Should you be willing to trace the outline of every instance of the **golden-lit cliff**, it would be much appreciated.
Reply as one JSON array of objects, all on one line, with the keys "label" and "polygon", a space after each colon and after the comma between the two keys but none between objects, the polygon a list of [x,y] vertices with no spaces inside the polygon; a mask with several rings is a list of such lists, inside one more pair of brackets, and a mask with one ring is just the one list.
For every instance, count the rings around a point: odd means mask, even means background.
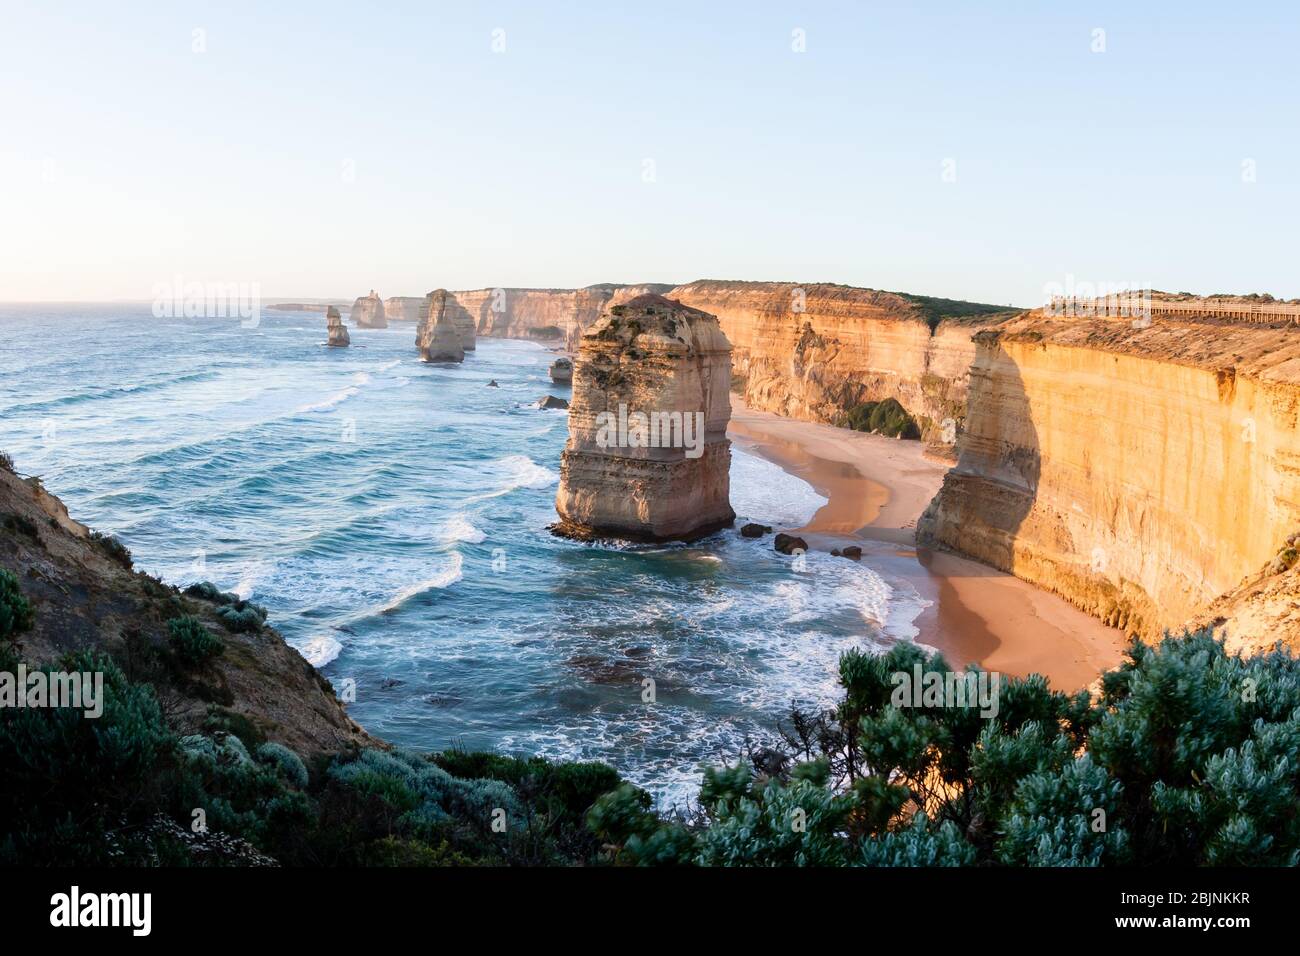
[{"label": "golden-lit cliff", "polygon": [[977,558],[1058,593],[1107,621],[1150,638],[1181,627],[1218,601],[1221,611],[1199,622],[1225,624],[1238,640],[1256,648],[1290,634],[1232,619],[1244,606],[1239,599],[1221,600],[1250,577],[1285,572],[1289,558],[1273,563],[1300,524],[1300,343],[1293,328],[1157,320],[1149,324],[1103,319],[1062,319],[1035,312],[976,334],[966,425],[959,441],[959,459],[919,526],[922,538]]}]

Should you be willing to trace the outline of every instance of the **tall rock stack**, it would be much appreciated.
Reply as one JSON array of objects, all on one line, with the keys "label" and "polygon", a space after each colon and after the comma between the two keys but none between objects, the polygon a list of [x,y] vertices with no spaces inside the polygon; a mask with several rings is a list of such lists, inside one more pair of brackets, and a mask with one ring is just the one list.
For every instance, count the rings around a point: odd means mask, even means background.
[{"label": "tall rock stack", "polygon": [[368,296],[358,297],[352,306],[351,317],[354,326],[361,328],[388,328],[388,323],[384,303],[372,288]]},{"label": "tall rock stack", "polygon": [[417,331],[416,343],[424,362],[463,362],[465,355],[462,330],[458,329],[449,311],[449,304],[456,302],[444,288],[429,293],[426,298],[426,308],[422,309],[422,319]]},{"label": "tall rock stack", "polygon": [[557,534],[582,539],[610,537],[644,541],[695,540],[733,523],[735,515],[729,503],[730,443],[725,434],[730,415],[731,346],[714,316],[656,294],[645,294],[610,309],[582,336],[574,374],[568,440],[561,461],[561,480],[555,504],[561,520],[552,528]]},{"label": "tall rock stack", "polygon": [[329,306],[327,312],[328,345],[332,347],[345,347],[350,345],[350,338],[347,328],[343,323],[339,310],[334,306]]}]

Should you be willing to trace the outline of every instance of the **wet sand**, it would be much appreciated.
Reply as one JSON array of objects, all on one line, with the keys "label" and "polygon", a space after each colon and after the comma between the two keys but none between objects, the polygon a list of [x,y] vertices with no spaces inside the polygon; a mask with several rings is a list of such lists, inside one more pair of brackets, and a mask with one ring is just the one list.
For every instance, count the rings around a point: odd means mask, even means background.
[{"label": "wet sand", "polygon": [[758,454],[808,482],[828,501],[804,527],[796,529],[814,549],[825,550],[855,543],[871,554],[872,565],[911,584],[929,605],[914,621],[918,641],[938,648],[953,665],[972,663],[1010,675],[1045,674],[1056,689],[1073,690],[1086,686],[1122,659],[1123,635],[1054,595],[991,567],[945,552],[919,551],[915,546],[916,522],[940,486],[949,465],[923,456],[921,442],[900,441],[821,424],[797,421],[747,408],[734,394],[730,437],[740,447]]}]

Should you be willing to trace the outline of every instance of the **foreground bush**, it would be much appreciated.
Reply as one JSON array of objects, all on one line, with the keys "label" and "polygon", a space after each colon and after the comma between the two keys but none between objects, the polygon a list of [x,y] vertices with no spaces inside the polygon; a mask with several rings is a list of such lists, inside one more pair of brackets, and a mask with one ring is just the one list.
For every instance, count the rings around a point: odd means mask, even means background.
[{"label": "foreground bush", "polygon": [[1203,632],[1168,638],[1155,648],[1135,640],[1122,667],[1105,675],[1099,700],[1052,691],[1041,677],[1002,680],[997,715],[982,718],[979,706],[896,706],[894,674],[948,674],[944,659],[907,644],[878,657],[852,651],[840,660],[845,700],[831,713],[792,715],[786,754],[763,754],[764,773],[747,764],[708,772],[700,797],[705,819],[689,829],[658,820],[636,795],[624,789],[602,798],[587,819],[611,846],[616,863],[723,865],[1004,865],[1031,866],[1164,865],[1297,865],[1300,855],[1300,662],[1283,650],[1249,659],[1228,655],[1221,641]]},{"label": "foreground bush", "polygon": [[184,667],[193,668],[201,667],[222,653],[225,645],[216,637],[196,618],[188,615],[168,621],[169,644],[174,656]]},{"label": "foreground bush", "polygon": [[23,594],[16,576],[7,570],[0,569],[0,642],[13,640],[17,635],[29,629],[33,622],[33,611],[30,603]]}]

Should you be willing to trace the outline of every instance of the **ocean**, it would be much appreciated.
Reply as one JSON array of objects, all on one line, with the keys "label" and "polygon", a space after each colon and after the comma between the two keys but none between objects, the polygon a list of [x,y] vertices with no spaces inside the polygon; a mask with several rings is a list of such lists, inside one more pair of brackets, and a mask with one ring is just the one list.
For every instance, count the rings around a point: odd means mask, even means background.
[{"label": "ocean", "polygon": [[[270,622],[335,684],[356,682],[352,716],[375,735],[422,751],[458,747],[607,761],[666,805],[681,804],[697,789],[700,762],[734,762],[749,744],[767,743],[790,705],[817,706],[835,702],[837,658],[850,647],[878,648],[915,634],[916,594],[863,564],[812,552],[801,570],[764,540],[747,540],[730,530],[689,546],[609,546],[576,544],[550,535],[566,412],[537,410],[543,395],[570,396],[546,375],[552,353],[527,341],[483,339],[460,367],[421,364],[411,323],[380,330],[351,329],[351,348],[327,349],[323,314],[266,311],[255,329],[234,320],[154,318],[148,305],[0,305],[0,448],[11,454],[20,473],[39,475],[77,519],[123,539],[140,568],[178,586],[205,579],[269,608]],[[825,502],[807,483],[733,445],[732,502],[739,520],[798,527]]]}]

